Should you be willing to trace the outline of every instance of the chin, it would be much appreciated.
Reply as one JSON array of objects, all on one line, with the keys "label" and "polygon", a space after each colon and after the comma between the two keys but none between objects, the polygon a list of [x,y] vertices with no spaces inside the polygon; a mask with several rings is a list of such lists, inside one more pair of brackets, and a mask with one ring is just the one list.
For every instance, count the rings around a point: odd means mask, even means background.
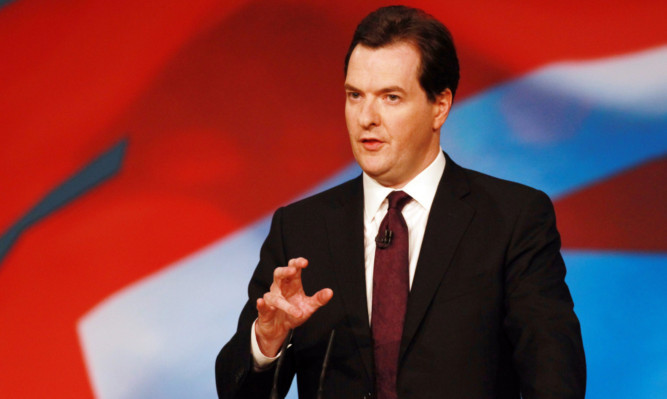
[{"label": "chin", "polygon": [[361,158],[356,160],[361,168],[366,174],[375,179],[379,176],[381,176],[384,171],[384,168],[371,160]]}]

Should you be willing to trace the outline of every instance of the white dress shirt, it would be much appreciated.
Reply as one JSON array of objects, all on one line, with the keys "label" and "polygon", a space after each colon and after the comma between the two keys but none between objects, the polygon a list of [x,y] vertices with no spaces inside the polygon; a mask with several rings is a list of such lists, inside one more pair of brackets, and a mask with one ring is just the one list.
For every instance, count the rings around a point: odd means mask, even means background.
[{"label": "white dress shirt", "polygon": [[[409,283],[411,288],[414,277],[428,217],[438,185],[444,172],[446,160],[441,149],[436,159],[413,179],[400,189],[413,198],[401,209],[409,231]],[[387,212],[388,206],[387,196],[396,189],[383,186],[363,172],[364,212],[364,235],[366,292],[369,320],[369,324],[371,319],[373,286],[373,274],[376,245],[375,240],[381,222]],[[267,367],[280,356],[280,353],[274,357],[266,357],[259,348],[255,332],[255,323],[253,323],[251,334],[251,350],[254,360],[254,369],[258,371]]]},{"label": "white dress shirt", "polygon": [[[444,172],[446,160],[441,150],[435,160],[425,169],[401,189],[413,198],[402,208],[402,214],[406,222],[409,233],[409,285],[411,289],[414,277],[428,217],[439,182]],[[366,291],[369,320],[370,324],[373,292],[373,275],[376,246],[375,240],[381,223],[387,212],[388,206],[387,196],[395,189],[383,186],[364,173],[363,178],[364,202],[364,231]]]}]

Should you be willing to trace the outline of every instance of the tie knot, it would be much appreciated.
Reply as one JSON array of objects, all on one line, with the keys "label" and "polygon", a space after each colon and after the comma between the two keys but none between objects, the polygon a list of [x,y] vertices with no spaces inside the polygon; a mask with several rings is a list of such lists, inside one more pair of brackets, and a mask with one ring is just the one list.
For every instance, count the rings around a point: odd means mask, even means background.
[{"label": "tie knot", "polygon": [[387,197],[389,205],[387,209],[397,209],[398,212],[401,212],[403,207],[413,198],[403,191],[392,191]]}]

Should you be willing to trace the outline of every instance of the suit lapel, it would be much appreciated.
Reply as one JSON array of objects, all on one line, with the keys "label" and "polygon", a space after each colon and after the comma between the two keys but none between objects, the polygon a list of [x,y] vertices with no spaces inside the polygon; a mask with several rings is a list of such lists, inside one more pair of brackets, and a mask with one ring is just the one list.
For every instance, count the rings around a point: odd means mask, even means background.
[{"label": "suit lapel", "polygon": [[460,199],[468,193],[468,184],[462,168],[455,164],[448,156],[444,174],[439,184],[429,216],[413,282],[409,296],[399,358],[402,359],[414,336],[450,264],[459,242],[470,222],[474,213],[474,209]]},{"label": "suit lapel", "polygon": [[365,275],[363,219],[363,186],[361,177],[350,182],[351,187],[335,200],[332,208],[325,216],[330,249],[332,256],[338,291],[334,293],[343,302],[350,326],[354,334],[369,380],[373,375],[372,346],[367,307]]}]

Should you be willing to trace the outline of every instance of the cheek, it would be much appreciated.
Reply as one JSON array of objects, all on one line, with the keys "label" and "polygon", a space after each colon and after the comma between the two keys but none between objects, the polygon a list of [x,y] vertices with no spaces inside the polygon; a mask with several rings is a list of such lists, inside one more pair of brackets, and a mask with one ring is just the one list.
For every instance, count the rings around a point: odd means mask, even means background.
[{"label": "cheek", "polygon": [[352,135],[355,124],[354,123],[354,118],[352,109],[348,106],[346,104],[345,111],[345,120],[348,131],[351,135]]}]

